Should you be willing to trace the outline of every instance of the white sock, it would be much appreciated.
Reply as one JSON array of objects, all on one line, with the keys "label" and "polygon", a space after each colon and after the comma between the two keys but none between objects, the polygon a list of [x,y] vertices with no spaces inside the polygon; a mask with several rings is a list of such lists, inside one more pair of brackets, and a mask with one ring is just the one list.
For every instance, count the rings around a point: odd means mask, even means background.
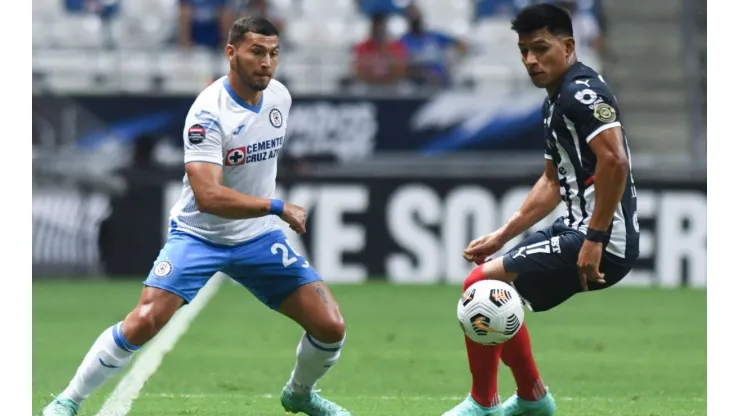
[{"label": "white sock", "polygon": [[140,347],[131,344],[123,337],[122,323],[120,322],[112,327],[105,330],[97,339],[83,360],[71,382],[61,395],[79,404],[84,400],[95,390],[116,374],[129,363],[132,356]]},{"label": "white sock", "polygon": [[306,394],[310,393],[318,380],[327,373],[338,360],[344,342],[344,338],[339,342],[330,344],[319,342],[305,332],[297,347],[297,359],[296,364],[292,372],[289,383],[292,390],[300,394]]}]

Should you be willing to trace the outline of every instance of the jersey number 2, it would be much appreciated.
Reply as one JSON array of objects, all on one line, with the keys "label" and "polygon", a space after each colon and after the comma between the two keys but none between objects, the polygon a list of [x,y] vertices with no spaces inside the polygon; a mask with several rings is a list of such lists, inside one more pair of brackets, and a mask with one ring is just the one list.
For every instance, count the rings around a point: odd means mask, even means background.
[{"label": "jersey number 2", "polygon": [[[287,268],[298,260],[296,256],[290,256],[290,250],[292,250],[295,254],[301,256],[290,245],[286,239],[285,244],[279,243],[274,243],[271,247],[271,253],[274,255],[278,254],[278,251],[280,251],[282,255],[282,262],[283,266]],[[309,267],[309,263],[306,261],[304,261],[303,268]]]}]

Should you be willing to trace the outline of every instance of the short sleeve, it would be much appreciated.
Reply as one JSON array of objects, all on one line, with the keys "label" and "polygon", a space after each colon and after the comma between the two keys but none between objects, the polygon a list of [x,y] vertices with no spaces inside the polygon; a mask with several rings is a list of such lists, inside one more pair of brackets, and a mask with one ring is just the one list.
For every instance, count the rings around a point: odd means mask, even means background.
[{"label": "short sleeve", "polygon": [[183,133],[184,147],[184,163],[197,162],[206,162],[223,165],[223,136],[218,118],[214,113],[193,107],[187,117]]},{"label": "short sleeve", "polygon": [[588,143],[601,132],[608,129],[621,126],[619,110],[615,98],[608,88],[600,79],[589,78],[587,79],[577,79],[571,82],[562,94],[560,99],[563,113],[569,128],[575,129],[579,137]]}]

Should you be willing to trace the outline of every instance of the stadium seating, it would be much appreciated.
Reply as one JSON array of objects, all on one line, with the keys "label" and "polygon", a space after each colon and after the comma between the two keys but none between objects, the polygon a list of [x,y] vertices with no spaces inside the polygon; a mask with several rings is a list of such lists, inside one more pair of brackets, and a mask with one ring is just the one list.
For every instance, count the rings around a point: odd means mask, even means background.
[{"label": "stadium seating", "polygon": [[[155,87],[174,92],[196,92],[215,74],[222,73],[226,66],[221,54],[204,51],[181,52],[172,42],[176,30],[177,0],[124,0],[116,14],[104,20],[92,13],[71,13],[64,9],[64,0],[33,0],[33,70],[36,78],[47,89],[69,92],[96,89],[103,90],[147,91]],[[274,0],[287,11],[285,37],[290,47],[284,51],[278,77],[290,82],[293,91],[308,93],[332,93],[349,74],[352,45],[367,37],[370,19],[357,8],[356,0],[314,0],[302,2],[302,7],[295,7],[292,0]],[[459,81],[474,80],[478,85],[494,87],[523,76],[507,19],[488,19],[473,23],[473,4],[467,0],[418,0],[428,26],[462,37],[472,44],[471,55],[455,67],[454,78]],[[387,22],[392,36],[398,36],[406,30],[405,20],[398,14]]]}]

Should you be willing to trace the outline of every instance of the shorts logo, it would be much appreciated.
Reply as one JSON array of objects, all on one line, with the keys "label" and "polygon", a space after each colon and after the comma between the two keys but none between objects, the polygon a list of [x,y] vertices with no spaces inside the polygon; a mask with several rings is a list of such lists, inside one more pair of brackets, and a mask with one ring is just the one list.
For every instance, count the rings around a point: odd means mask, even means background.
[{"label": "shorts logo", "polygon": [[551,237],[550,243],[552,248],[552,252],[555,253],[561,253],[560,240],[561,239],[557,236],[552,238]]},{"label": "shorts logo", "polygon": [[282,126],[283,122],[283,117],[280,111],[276,108],[275,108],[271,110],[270,109],[269,116],[270,122],[275,128],[279,128]]},{"label": "shorts logo", "polygon": [[163,260],[156,265],[154,269],[154,274],[158,277],[165,277],[171,274],[173,268],[172,264],[168,261],[167,260]]},{"label": "shorts logo", "polygon": [[[547,254],[551,253],[551,246],[550,248],[551,241],[542,241],[524,247],[520,247],[517,251],[512,257],[513,259],[520,257],[526,257],[533,254],[539,253],[543,253]],[[553,251],[558,253],[560,252],[559,237],[552,238],[552,242],[553,241],[558,238],[557,245],[557,251],[553,247]]]},{"label": "shorts logo", "polygon": [[226,151],[226,155],[224,161],[225,166],[234,166],[241,165],[245,164],[246,156],[245,158],[246,152],[246,147],[237,147],[239,148],[229,149]]},{"label": "shorts logo", "polygon": [[199,144],[203,142],[205,138],[206,134],[206,129],[200,124],[195,124],[189,128],[187,133],[188,135],[188,139],[191,144]]}]

